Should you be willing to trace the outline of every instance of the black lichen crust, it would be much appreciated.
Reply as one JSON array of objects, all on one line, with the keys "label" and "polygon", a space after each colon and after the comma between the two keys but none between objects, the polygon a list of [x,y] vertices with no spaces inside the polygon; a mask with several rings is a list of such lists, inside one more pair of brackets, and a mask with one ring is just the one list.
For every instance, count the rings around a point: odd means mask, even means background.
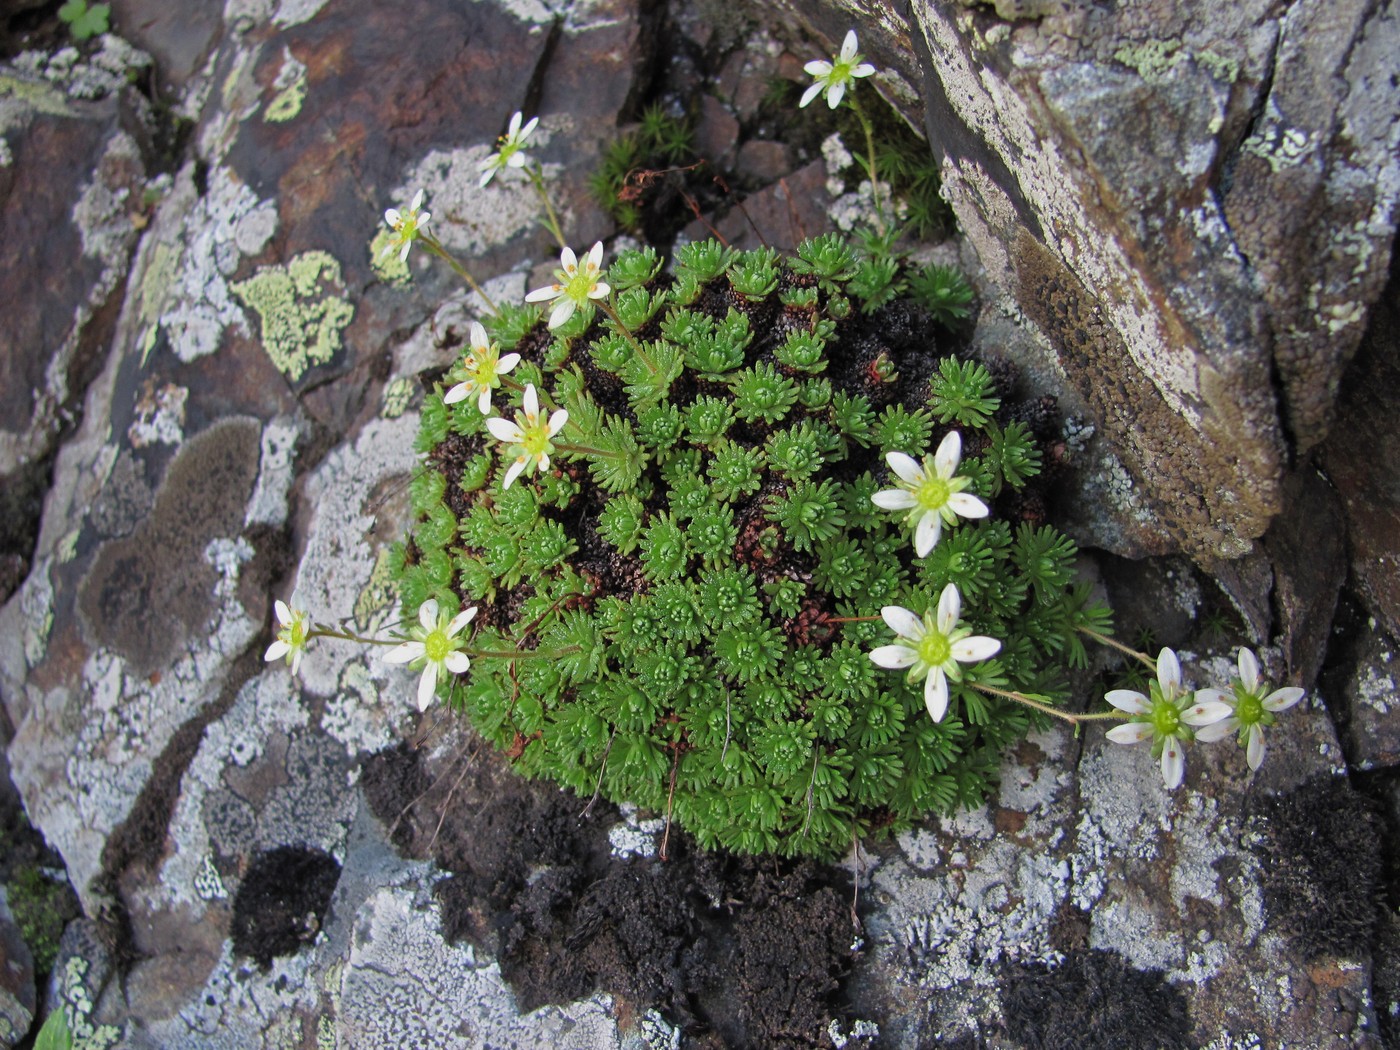
[{"label": "black lichen crust", "polygon": [[[554,440],[587,451],[556,450],[548,471],[501,486],[509,459],[485,428],[474,397],[446,406],[441,387],[425,401],[418,447],[428,467],[411,486],[416,523],[397,563],[405,616],[431,596],[448,608],[477,606],[474,651],[533,651],[549,658],[479,658],[444,691],[522,772],[667,813],[707,848],[833,856],[866,831],[903,827],[926,812],[979,803],[991,785],[1001,751],[1028,731],[1027,709],[970,688],[973,682],[1065,701],[1064,669],[1084,662],[1077,627],[1106,627],[1107,616],[1073,580],[1074,545],[1044,521],[1045,491],[1065,459],[1053,401],[1019,400],[980,363],[938,344],[947,335],[922,306],[893,296],[904,280],[831,236],[804,243],[790,260],[765,249],[737,254],[711,241],[682,248],[669,275],[651,251],[625,253],[608,272],[621,322],[583,311],[551,334],[533,309],[508,309],[487,330],[524,359],[494,396],[493,411],[512,419],[525,383],[538,387],[547,409],[567,408],[570,425]],[[1001,652],[952,683],[949,714],[936,725],[925,712],[921,686],[872,664],[868,651],[894,639],[878,617],[883,605],[932,610],[948,583],[958,585],[966,627],[1003,641]],[[928,558],[915,559],[909,523],[872,505],[870,495],[895,483],[884,454],[930,455],[953,429],[963,439],[962,473],[992,510],[989,518],[950,525]]]}]

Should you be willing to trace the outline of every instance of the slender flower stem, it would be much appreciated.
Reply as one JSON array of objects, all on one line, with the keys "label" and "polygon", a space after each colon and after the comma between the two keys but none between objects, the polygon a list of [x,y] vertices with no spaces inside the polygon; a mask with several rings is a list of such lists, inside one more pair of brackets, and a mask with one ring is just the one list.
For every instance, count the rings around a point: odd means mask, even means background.
[{"label": "slender flower stem", "polygon": [[853,94],[850,98],[852,108],[860,121],[866,138],[867,156],[866,167],[872,184],[872,201],[875,212],[876,224],[878,234],[883,237],[886,232],[883,209],[880,198],[880,183],[877,170],[877,160],[875,151],[873,125]]},{"label": "slender flower stem", "polygon": [[1125,720],[1123,714],[1117,711],[1109,712],[1076,714],[1059,710],[1050,705],[1033,699],[1021,693],[976,683],[968,682],[971,687],[983,693],[1009,699],[1075,725],[1088,721]]},{"label": "slender flower stem", "polygon": [[616,459],[625,458],[625,453],[615,450],[611,451],[600,449],[590,446],[559,442],[555,442],[554,447],[557,451],[586,455],[596,455]]},{"label": "slender flower stem", "polygon": [[567,246],[557,214],[545,188],[541,168],[537,163],[527,169],[531,181],[540,196],[546,210],[546,217],[545,224],[555,238],[561,249]]},{"label": "slender flower stem", "polygon": [[350,632],[333,629],[325,625],[313,625],[306,635],[307,642],[319,637],[332,638],[356,642],[364,644],[390,646],[398,645],[403,639],[382,639],[366,637]]},{"label": "slender flower stem", "polygon": [[1133,649],[1111,638],[1089,628],[1081,626],[1077,629],[1082,633],[1098,642],[1136,659],[1144,664],[1155,673],[1157,668],[1156,661],[1146,654]]},{"label": "slender flower stem", "polygon": [[881,621],[882,617],[878,615],[873,615],[869,616],[828,617],[825,622],[830,623],[851,623]]},{"label": "slender flower stem", "polygon": [[491,313],[498,319],[502,316],[498,306],[471,275],[441,243],[433,234],[423,233],[418,239],[425,249],[443,260],[451,267],[486,304]]},{"label": "slender flower stem", "polygon": [[581,646],[574,645],[555,650],[546,651],[532,650],[477,650],[463,647],[462,652],[473,658],[527,659],[532,658],[552,659],[581,651]]},{"label": "slender flower stem", "polygon": [[625,337],[654,376],[658,370],[656,364],[647,353],[640,342],[621,320],[610,300],[598,299],[597,303],[615,324],[617,328]]}]

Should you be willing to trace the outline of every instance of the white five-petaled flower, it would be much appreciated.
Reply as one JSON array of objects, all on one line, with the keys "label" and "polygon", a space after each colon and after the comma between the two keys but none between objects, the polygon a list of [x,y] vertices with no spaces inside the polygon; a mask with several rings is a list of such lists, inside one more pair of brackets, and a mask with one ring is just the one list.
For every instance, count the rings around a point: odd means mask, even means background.
[{"label": "white five-petaled flower", "polygon": [[571,248],[565,247],[561,253],[561,268],[556,271],[556,283],[530,292],[526,297],[526,302],[539,302],[556,300],[548,321],[548,327],[553,330],[568,321],[576,309],[588,305],[590,301],[605,298],[611,291],[610,286],[601,280],[602,242],[597,242],[580,263]]},{"label": "white five-petaled flower", "polygon": [[498,416],[487,417],[486,424],[491,434],[499,440],[511,445],[516,458],[506,473],[502,487],[507,489],[520,473],[532,464],[537,471],[547,470],[554,447],[551,440],[567,422],[568,414],[565,409],[556,409],[546,421],[541,416],[537,393],[533,384],[527,384],[523,399],[523,411],[516,413],[516,422],[510,422]]},{"label": "white five-petaled flower", "polygon": [[417,705],[420,712],[426,710],[435,694],[439,673],[444,671],[456,674],[466,673],[470,665],[469,657],[460,651],[466,639],[457,637],[478,612],[476,607],[465,610],[450,619],[445,613],[440,613],[436,599],[429,598],[421,605],[419,611],[419,626],[410,630],[410,639],[393,648],[383,656],[384,661],[424,667],[417,691]]},{"label": "white five-petaled flower", "polygon": [[521,359],[519,353],[510,353],[502,357],[496,344],[489,341],[484,327],[478,322],[473,321],[470,328],[470,348],[464,361],[454,375],[463,377],[462,381],[450,388],[444,397],[444,403],[452,404],[473,396],[477,396],[477,407],[483,416],[490,412],[491,391],[501,386],[500,376],[511,371]]},{"label": "white five-petaled flower", "polygon": [[522,127],[523,114],[517,111],[512,117],[506,134],[499,139],[497,150],[481,163],[480,167],[483,173],[479,185],[484,188],[492,179],[496,173],[508,167],[515,168],[523,167],[526,161],[523,151],[525,141],[538,125],[539,117],[533,117]]},{"label": "white five-petaled flower", "polygon": [[1149,697],[1133,690],[1122,689],[1109,691],[1105,697],[1108,703],[1131,716],[1130,720],[1111,729],[1106,735],[1114,743],[1133,744],[1151,739],[1153,756],[1159,757],[1166,788],[1173,789],[1181,784],[1184,774],[1184,746],[1196,736],[1193,727],[1208,726],[1228,716],[1231,712],[1227,705],[1211,698],[1203,699],[1182,688],[1180,662],[1172,649],[1163,647],[1156,661],[1157,679],[1150,684]]},{"label": "white five-petaled flower", "polygon": [[381,258],[387,257],[396,249],[400,249],[400,262],[405,261],[412,244],[420,235],[431,219],[431,212],[420,212],[424,197],[424,191],[419,188],[408,209],[404,211],[394,208],[387,209],[385,213],[385,221],[394,234],[381,252]]},{"label": "white five-petaled flower", "polygon": [[1263,730],[1275,722],[1274,714],[1293,706],[1301,700],[1305,690],[1297,687],[1284,687],[1270,691],[1268,683],[1261,679],[1259,665],[1254,653],[1249,648],[1241,648],[1238,655],[1239,677],[1232,681],[1230,692],[1214,689],[1202,689],[1196,693],[1197,700],[1219,701],[1229,709],[1228,715],[1196,732],[1197,739],[1206,742],[1218,741],[1238,730],[1240,744],[1245,747],[1248,767],[1256,771],[1264,759],[1266,748]]},{"label": "white five-petaled flower", "polygon": [[934,722],[940,722],[946,713],[949,700],[947,680],[961,681],[962,671],[959,664],[980,662],[996,654],[1001,648],[1001,642],[991,637],[973,635],[970,628],[959,626],[961,600],[956,586],[950,583],[943,589],[935,615],[933,610],[926,611],[922,619],[909,610],[898,606],[885,606],[881,611],[883,619],[902,641],[873,649],[868,656],[879,667],[896,670],[909,668],[908,681],[912,684],[924,679],[924,697],[927,709]]},{"label": "white five-petaled flower", "polygon": [[297,675],[301,659],[309,642],[310,621],[307,613],[291,609],[286,603],[279,599],[275,603],[275,613],[280,626],[276,639],[265,652],[265,661],[270,662],[286,656],[292,675]]},{"label": "white five-petaled flower", "polygon": [[982,500],[964,491],[971,483],[969,478],[955,475],[961,456],[961,440],[958,431],[952,431],[942,441],[933,457],[925,456],[921,465],[903,452],[887,452],[886,461],[898,478],[897,487],[872,494],[871,501],[884,510],[909,511],[909,519],[915,526],[915,552],[920,557],[926,556],[939,541],[943,524],[954,525],[959,517],[982,518],[988,515],[989,509]]},{"label": "white five-petaled flower", "polygon": [[807,88],[799,103],[799,108],[804,108],[820,94],[824,93],[830,109],[837,108],[849,87],[854,85],[854,79],[871,76],[876,70],[874,66],[864,62],[857,50],[857,38],[854,30],[849,30],[844,39],[840,52],[833,61],[815,60],[807,63],[803,69],[815,78],[815,82]]}]

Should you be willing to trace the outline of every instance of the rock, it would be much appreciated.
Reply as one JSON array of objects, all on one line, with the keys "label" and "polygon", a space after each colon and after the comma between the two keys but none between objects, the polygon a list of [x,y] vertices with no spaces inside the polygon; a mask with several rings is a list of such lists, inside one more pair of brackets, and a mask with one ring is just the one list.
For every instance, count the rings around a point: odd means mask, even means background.
[{"label": "rock", "polygon": [[[944,190],[992,276],[1048,340],[1072,387],[1082,395],[1151,514],[1147,520],[1123,514],[1125,551],[1160,549],[1164,540],[1194,554],[1233,558],[1243,553],[1283,506],[1281,484],[1288,449],[1302,453],[1322,439],[1333,416],[1336,386],[1384,282],[1395,220],[1400,88],[1388,79],[1388,58],[1400,44],[1400,22],[1367,4],[1304,3],[1283,13],[1262,2],[1232,8],[1229,17],[1197,17],[1192,8],[1141,1],[1107,10],[1070,2],[1031,20],[1007,22],[985,7],[930,0],[913,7],[914,48],[923,77],[930,141],[942,156]],[[1270,383],[1275,368],[1283,385],[1277,396]]]},{"label": "rock", "polygon": [[0,1048],[8,1050],[25,1037],[36,1017],[36,1001],[35,978],[32,956],[9,909],[4,886],[0,884]]}]

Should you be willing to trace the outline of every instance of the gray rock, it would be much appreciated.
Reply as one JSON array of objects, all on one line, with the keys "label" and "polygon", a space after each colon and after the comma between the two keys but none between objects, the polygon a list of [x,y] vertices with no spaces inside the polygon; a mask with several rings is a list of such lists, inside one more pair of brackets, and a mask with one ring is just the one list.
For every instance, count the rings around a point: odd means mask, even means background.
[{"label": "gray rock", "polygon": [[36,1016],[36,990],[32,955],[9,909],[5,888],[0,884],[0,1048],[7,1050],[16,1045],[28,1032]]}]

